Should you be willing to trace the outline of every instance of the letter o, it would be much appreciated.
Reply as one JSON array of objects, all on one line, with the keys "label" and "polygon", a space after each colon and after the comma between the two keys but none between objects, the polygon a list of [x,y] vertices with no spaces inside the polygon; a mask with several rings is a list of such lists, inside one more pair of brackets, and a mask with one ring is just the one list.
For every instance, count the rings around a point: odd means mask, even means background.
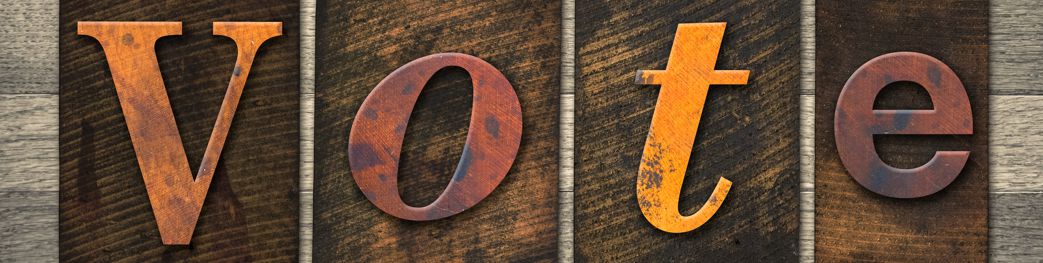
[{"label": "letter o", "polygon": [[[503,180],[513,163],[520,145],[522,126],[522,117],[520,104],[516,94],[509,82],[494,66],[476,57],[458,53],[439,53],[419,58],[402,66],[383,79],[366,98],[355,117],[349,136],[349,162],[354,179],[362,192],[376,207],[389,214],[406,220],[421,221],[434,220],[452,216],[473,206],[488,196]],[[459,163],[451,180],[445,189],[435,201],[425,207],[412,207],[403,202],[397,188],[397,174],[402,144],[409,118],[424,85],[438,70],[453,66],[463,68],[471,75],[473,90],[472,111],[467,138]]]}]

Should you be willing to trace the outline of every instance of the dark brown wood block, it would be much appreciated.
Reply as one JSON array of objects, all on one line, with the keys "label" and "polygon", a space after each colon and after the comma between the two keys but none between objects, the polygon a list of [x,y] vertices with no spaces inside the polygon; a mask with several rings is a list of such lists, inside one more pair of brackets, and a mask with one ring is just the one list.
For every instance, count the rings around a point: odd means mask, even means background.
[{"label": "dark brown wood block", "polygon": [[[815,259],[828,262],[860,260],[906,262],[940,261],[957,262],[984,262],[987,257],[988,241],[988,49],[989,1],[818,1],[816,10],[815,205]],[[835,138],[834,121],[838,98],[843,87],[856,69],[875,57],[897,51],[920,52],[944,62],[961,81],[969,96],[974,135],[875,135],[873,141],[881,159],[890,166],[907,169],[921,166],[929,161],[936,151],[971,151],[966,165],[953,182],[940,191],[924,197],[905,199],[887,197],[873,192],[858,184],[841,162]],[[876,98],[873,109],[933,109],[931,98],[921,86],[908,82],[898,82],[886,86]]]},{"label": "dark brown wood block", "polygon": [[[799,1],[599,1],[579,0],[577,4],[577,137],[578,157],[576,175],[576,260],[598,262],[696,261],[717,262],[796,261],[798,248],[799,114]],[[634,84],[636,70],[665,69],[679,23],[727,22],[716,66],[720,70],[750,70],[748,85],[711,85],[681,191],[680,213],[690,216],[707,201],[719,178],[725,177],[734,183],[718,211],[705,225],[686,233],[674,234],[655,229],[643,216],[636,196],[636,183],[643,149],[661,87]]]},{"label": "dark brown wood block", "polygon": [[[471,1],[319,1],[317,5],[316,170],[314,259],[318,262],[357,261],[448,261],[493,259],[497,261],[553,261],[557,254],[558,127],[561,17],[559,1],[530,1],[496,0],[475,3]],[[448,52],[464,53],[481,59],[496,67],[511,84],[520,102],[522,118],[521,144],[516,157],[505,178],[484,200],[458,214],[432,221],[408,221],[383,212],[367,199],[354,180],[349,163],[349,132],[363,101],[382,79],[407,63],[428,55]],[[472,82],[467,72],[456,66],[437,71],[423,87],[406,125],[398,170],[398,192],[406,205],[421,207],[431,204],[446,188],[461,160],[468,134],[468,126],[472,113]]]},{"label": "dark brown wood block", "polygon": [[[93,1],[62,1],[60,5],[60,80],[59,107],[60,135],[59,256],[62,261],[78,262],[225,261],[297,261],[299,246],[299,5],[296,1],[251,0],[247,1]],[[167,246],[163,244],[114,83],[109,63],[100,43],[90,36],[76,35],[79,21],[169,21],[182,23],[180,36],[163,37],[156,42],[155,51],[178,130],[193,175],[199,167],[232,77],[236,71],[237,48],[231,38],[214,35],[214,22],[244,21],[282,22],[281,35],[265,42],[256,54],[204,201],[189,245]]]}]

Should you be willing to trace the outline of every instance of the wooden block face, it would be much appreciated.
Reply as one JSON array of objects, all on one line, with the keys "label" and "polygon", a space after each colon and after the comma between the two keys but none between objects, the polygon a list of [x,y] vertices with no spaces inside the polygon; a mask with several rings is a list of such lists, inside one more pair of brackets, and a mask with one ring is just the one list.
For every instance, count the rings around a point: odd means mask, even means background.
[{"label": "wooden block face", "polygon": [[[577,138],[578,156],[576,175],[576,260],[581,262],[628,261],[797,261],[798,238],[799,122],[799,1],[617,1],[607,2],[582,0],[577,2]],[[722,176],[733,183],[715,214],[700,227],[681,233],[669,233],[654,226],[643,215],[637,194],[644,147],[658,102],[665,102],[660,95],[670,84],[667,78],[639,78],[644,83],[666,83],[662,85],[635,85],[635,72],[639,70],[670,70],[671,54],[679,24],[727,22],[714,67],[723,77],[710,84],[702,110],[697,130],[680,191],[679,213],[693,216],[710,198]],[[741,72],[722,73],[721,70],[749,70],[748,78],[743,85]],[[690,106],[681,101],[669,100],[680,108]],[[666,118],[663,123],[675,123]]]},{"label": "wooden block face", "polygon": [[[986,261],[988,245],[988,47],[989,1],[819,1],[816,9],[815,208],[815,259],[825,261],[846,261],[857,260],[907,262],[930,261]],[[859,184],[840,157],[834,123],[841,91],[858,68],[876,57],[898,51],[918,52],[937,59],[953,70],[966,91],[970,106],[970,116],[962,117],[973,121],[971,135],[877,135],[871,137],[879,157],[889,166],[907,169],[916,168],[929,162],[936,151],[970,151],[969,158],[957,177],[945,188],[923,197],[895,198],[876,193]],[[903,82],[886,85],[875,98],[873,109],[882,110],[938,109],[954,92],[935,97],[934,102],[924,87],[939,76],[943,84],[945,72],[938,74],[929,69],[924,70],[926,85]],[[928,125],[932,128],[945,128],[945,125]],[[894,190],[900,187],[888,187],[877,190]],[[908,74],[915,70],[894,71]],[[873,156],[863,156],[860,160],[867,160]],[[893,192],[900,195],[914,192]]]},{"label": "wooden block face", "polygon": [[[62,261],[146,262],[155,261],[296,261],[299,253],[299,3],[291,1],[162,1],[138,2],[97,0],[60,2],[60,73],[59,112],[60,132],[59,256]],[[177,128],[166,130],[180,137],[188,167],[183,174],[157,173],[158,183],[168,178],[187,181],[202,167],[214,167],[198,174],[212,174],[210,184],[198,184],[183,192],[185,184],[168,182],[175,191],[149,194],[140,161],[138,154],[157,156],[163,151],[134,149],[171,136],[156,136],[156,127],[173,120]],[[136,65],[105,53],[116,52],[115,45],[148,45],[151,41],[142,35],[126,34],[104,47],[101,39],[114,32],[84,21],[112,22],[149,21],[167,36],[157,39],[153,50],[146,46],[143,51],[155,50],[157,61],[121,68],[113,64]],[[202,200],[201,211],[190,238],[161,236],[157,217],[164,212],[155,212],[149,198]],[[165,91],[169,109],[160,103],[122,104],[132,101],[118,96],[117,84],[134,82],[118,76],[141,76],[161,73],[163,85],[126,86],[119,96],[150,89],[153,95]],[[237,49],[258,44],[232,41],[245,36],[227,37],[246,32],[261,33],[256,39],[264,39],[250,63],[237,60]],[[222,107],[232,78],[242,82],[245,75],[245,85],[233,114]],[[213,132],[228,129],[219,157],[202,161]],[[263,25],[265,32],[248,29],[237,21],[276,22]],[[232,117],[226,128],[214,128],[220,112]],[[174,202],[172,211],[191,214],[184,204]],[[145,113],[139,109],[173,114],[164,116]],[[187,242],[189,245],[163,245],[168,242]],[[132,143],[132,132],[143,140]],[[128,110],[143,115],[126,117]]]},{"label": "wooden block face", "polygon": [[[561,16],[559,1],[502,1],[478,2],[386,1],[319,1],[317,6],[316,75],[316,172],[314,257],[317,263],[350,260],[369,261],[448,261],[494,259],[500,261],[553,261],[557,255],[558,126]],[[510,103],[480,106],[473,104],[480,94],[496,94],[497,101],[505,94],[498,90],[471,91],[475,72],[492,81],[491,75],[475,65],[443,68],[430,77],[395,73],[420,82],[409,89],[390,84],[381,89],[400,88],[403,95],[419,92],[419,97],[408,116],[403,130],[392,129],[389,137],[404,138],[398,153],[374,152],[367,148],[385,149],[387,145],[363,143],[382,140],[380,134],[353,128],[386,126],[379,121],[401,121],[401,111],[391,115],[388,110],[360,112],[363,103],[380,82],[406,64],[433,54],[451,52],[466,54],[488,62],[506,78],[520,102],[521,128],[517,154],[505,177],[487,197],[459,213],[386,213],[366,197],[391,198],[396,192],[377,187],[382,180],[357,180],[358,176],[367,177],[397,155],[397,193],[407,206],[424,207],[433,203],[458,178],[453,173],[475,155],[465,154],[467,136],[481,138],[518,136],[510,132],[516,126],[500,120],[496,131],[484,117],[471,121],[491,107],[509,107]],[[388,103],[411,104],[410,99],[374,99],[365,103]],[[511,143],[492,146],[508,153]],[[389,109],[386,105],[369,105],[363,109]],[[475,170],[494,168],[471,162]],[[380,96],[397,96],[397,90]],[[367,184],[367,194],[358,185]]]}]

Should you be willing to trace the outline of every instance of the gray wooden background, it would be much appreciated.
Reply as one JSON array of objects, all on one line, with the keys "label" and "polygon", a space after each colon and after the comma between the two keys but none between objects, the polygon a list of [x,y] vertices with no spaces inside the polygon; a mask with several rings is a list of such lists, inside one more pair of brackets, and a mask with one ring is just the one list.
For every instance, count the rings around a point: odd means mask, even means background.
[{"label": "gray wooden background", "polygon": [[[58,254],[58,0],[1,0],[0,5],[0,262],[54,262]],[[991,107],[990,168],[990,259],[999,262],[1043,262],[1043,78],[1043,0],[992,0],[990,27],[991,31],[990,64]],[[572,262],[572,222],[574,139],[574,15],[577,8],[572,0],[564,0],[563,22],[561,106],[560,256],[562,261]],[[803,0],[802,40],[801,131],[801,260],[813,262],[813,200],[814,0]],[[302,0],[301,132],[301,261],[311,262],[313,170],[314,54],[315,0]]]}]

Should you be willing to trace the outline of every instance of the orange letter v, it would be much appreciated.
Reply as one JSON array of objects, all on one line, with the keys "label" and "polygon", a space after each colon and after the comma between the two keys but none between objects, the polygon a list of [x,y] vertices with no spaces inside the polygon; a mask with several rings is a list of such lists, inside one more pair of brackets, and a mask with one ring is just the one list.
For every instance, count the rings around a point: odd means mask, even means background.
[{"label": "orange letter v", "polygon": [[78,22],[78,34],[90,36],[100,41],[106,55],[115,86],[163,243],[167,245],[185,245],[190,241],[241,95],[256,52],[265,41],[281,34],[281,22],[214,22],[212,34],[226,36],[235,41],[238,51],[237,59],[230,82],[196,177],[193,178],[168,98],[154,49],[156,41],[161,37],[181,34],[181,22]]}]

